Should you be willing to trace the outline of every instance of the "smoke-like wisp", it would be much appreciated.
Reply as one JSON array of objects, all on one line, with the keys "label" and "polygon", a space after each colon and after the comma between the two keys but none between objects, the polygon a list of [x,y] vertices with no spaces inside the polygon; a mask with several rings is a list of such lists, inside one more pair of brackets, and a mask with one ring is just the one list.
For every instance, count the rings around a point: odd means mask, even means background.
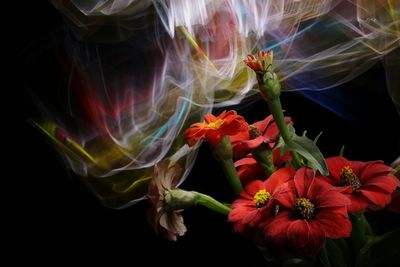
[{"label": "smoke-like wisp", "polygon": [[70,78],[66,87],[70,92],[68,112],[72,126],[61,119],[47,114],[44,122],[38,124],[52,139],[66,157],[73,170],[78,173],[106,205],[113,207],[121,207],[134,203],[145,195],[147,182],[151,178],[152,166],[163,159],[171,157],[186,166],[185,178],[193,165],[196,149],[185,148],[182,133],[193,121],[198,120],[214,107],[221,107],[240,103],[243,99],[252,95],[256,77],[241,61],[246,55],[260,49],[273,49],[276,67],[284,85],[284,90],[326,90],[346,82],[357,76],[383,58],[388,69],[387,78],[390,93],[395,103],[400,105],[399,86],[396,76],[399,62],[398,54],[400,42],[400,1],[367,0],[349,1],[314,0],[203,0],[189,1],[181,0],[125,1],[121,0],[88,2],[80,0],[68,1],[52,0],[53,4],[63,13],[76,36],[65,41],[65,52],[58,56],[64,75]]}]

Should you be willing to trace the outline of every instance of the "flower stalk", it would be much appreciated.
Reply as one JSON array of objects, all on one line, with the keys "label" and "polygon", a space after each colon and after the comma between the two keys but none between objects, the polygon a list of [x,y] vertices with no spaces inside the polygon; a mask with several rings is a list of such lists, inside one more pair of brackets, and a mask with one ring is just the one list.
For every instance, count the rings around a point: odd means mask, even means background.
[{"label": "flower stalk", "polygon": [[363,213],[358,213],[356,214],[350,214],[349,217],[352,223],[352,227],[351,238],[353,251],[354,255],[357,255],[362,247],[363,247],[367,239],[367,235],[373,235],[372,229],[371,228]]},{"label": "flower stalk", "polygon": [[253,150],[253,155],[257,162],[263,169],[268,178],[270,176],[275,172],[275,166],[274,168],[273,160],[272,149],[271,149],[266,145],[264,144],[259,147]]},{"label": "flower stalk", "polygon": [[[289,143],[293,137],[290,134],[284,118],[283,112],[280,100],[281,86],[278,78],[276,74],[273,70],[272,64],[273,60],[273,51],[259,51],[256,56],[250,55],[244,61],[247,65],[255,71],[259,87],[259,90],[262,96],[267,103],[271,113],[272,113],[274,119],[278,126],[281,135],[285,143]],[[294,167],[299,168],[302,166],[300,156],[295,152],[291,151]]]},{"label": "flower stalk", "polygon": [[220,202],[209,196],[198,192],[193,192],[196,194],[197,198],[197,202],[198,204],[210,209],[216,212],[224,215],[228,215],[231,210],[231,208],[225,205]]},{"label": "flower stalk", "polygon": [[[269,108],[280,131],[280,133],[285,143],[289,143],[291,141],[292,137],[290,133],[287,125],[285,121],[281,104],[279,96],[274,98],[273,98],[268,101],[267,102]],[[300,168],[302,164],[301,165],[301,160],[299,156],[296,152],[291,151],[291,153],[293,160],[294,165],[296,168]]]},{"label": "flower stalk", "polygon": [[218,213],[225,215],[228,215],[231,210],[232,209],[225,205],[208,195],[194,191],[188,191],[180,189],[173,189],[165,192],[165,206],[167,210],[180,210],[190,208],[199,205],[203,206]]},{"label": "flower stalk", "polygon": [[243,189],[241,182],[233,163],[232,156],[232,146],[229,137],[225,135],[219,144],[211,146],[214,156],[220,164],[229,183],[235,194],[238,195]]}]

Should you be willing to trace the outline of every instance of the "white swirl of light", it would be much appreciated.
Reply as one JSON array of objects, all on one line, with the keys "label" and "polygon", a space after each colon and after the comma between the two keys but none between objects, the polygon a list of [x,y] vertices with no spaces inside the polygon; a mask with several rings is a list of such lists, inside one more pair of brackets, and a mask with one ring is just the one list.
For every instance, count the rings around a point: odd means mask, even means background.
[{"label": "white swirl of light", "polygon": [[[70,131],[71,136],[93,158],[88,161],[66,155],[75,171],[81,174],[108,180],[121,173],[151,168],[154,164],[178,151],[182,159],[193,150],[183,148],[182,131],[214,107],[223,107],[239,103],[245,98],[254,94],[255,78],[253,72],[245,67],[242,60],[249,53],[262,49],[273,49],[275,67],[283,83],[284,90],[326,90],[344,83],[359,75],[383,58],[387,69],[388,90],[395,104],[400,105],[398,74],[400,35],[400,1],[366,0],[351,1],[315,0],[205,0],[187,1],[183,0],[123,1],[91,1],[75,0],[68,4],[64,1],[53,0],[54,5],[67,17],[75,32],[84,42],[74,41],[70,47],[70,57],[75,66],[75,73],[71,76],[81,80],[80,85],[72,83],[90,117],[90,123],[79,124],[84,134],[77,135]],[[122,186],[122,194],[138,180],[133,177]],[[138,197],[136,192],[113,206],[120,206]],[[188,173],[192,164],[187,162]],[[93,190],[98,191],[97,184]]]}]

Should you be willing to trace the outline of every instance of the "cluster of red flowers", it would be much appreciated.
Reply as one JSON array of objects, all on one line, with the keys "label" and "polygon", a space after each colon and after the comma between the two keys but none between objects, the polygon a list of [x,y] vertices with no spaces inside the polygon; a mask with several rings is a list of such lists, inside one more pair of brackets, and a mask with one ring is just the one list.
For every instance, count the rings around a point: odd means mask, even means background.
[{"label": "cluster of red flowers", "polygon": [[[314,253],[320,250],[326,238],[338,238],[350,236],[352,227],[348,214],[368,211],[375,211],[386,206],[391,202],[393,193],[399,185],[399,180],[391,173],[392,169],[381,161],[361,162],[348,160],[343,157],[334,157],[325,159],[329,170],[329,176],[324,176],[308,167],[304,166],[296,170],[290,164],[291,157],[289,153],[282,155],[276,147],[276,143],[280,133],[271,115],[262,121],[250,125],[234,111],[224,112],[218,117],[206,115],[206,123],[196,123],[184,133],[189,145],[195,144],[199,139],[204,138],[212,145],[218,144],[225,135],[230,137],[234,157],[245,157],[236,161],[235,166],[244,188],[239,197],[231,206],[232,210],[229,215],[228,220],[234,224],[234,229],[238,232],[245,235],[262,235],[267,242],[290,249],[307,253]],[[268,177],[251,153],[262,145],[272,150],[275,171]],[[291,118],[285,118],[287,124],[293,124]]]}]

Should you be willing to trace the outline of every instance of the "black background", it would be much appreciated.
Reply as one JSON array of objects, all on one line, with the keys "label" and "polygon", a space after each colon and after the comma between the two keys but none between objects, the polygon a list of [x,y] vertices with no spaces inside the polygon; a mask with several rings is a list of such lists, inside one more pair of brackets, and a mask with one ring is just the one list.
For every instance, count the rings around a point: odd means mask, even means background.
[{"label": "black background", "polygon": [[[153,233],[145,218],[148,205],[145,201],[124,210],[112,210],[104,207],[90,194],[73,182],[73,176],[52,147],[29,122],[36,112],[25,80],[24,65],[28,57],[37,53],[37,49],[43,48],[63,25],[62,16],[46,1],[28,1],[6,7],[3,18],[3,65],[6,69],[3,75],[2,120],[2,169],[1,180],[0,261],[11,260],[15,265],[20,262],[49,264],[108,263],[113,266],[158,266],[166,262],[182,266],[207,266],[222,262],[234,266],[244,263],[248,266],[260,266],[264,263],[262,257],[252,243],[234,234],[224,217],[199,207],[185,211],[184,216],[188,232],[176,242],[167,241]],[[399,116],[387,94],[383,67],[378,63],[374,68],[347,84],[335,89],[346,94],[352,104],[348,108],[358,119],[351,122],[328,111],[317,104],[295,93],[285,93],[282,97],[283,107],[294,120],[299,133],[307,129],[311,138],[321,131],[325,132],[320,140],[320,148],[326,156],[336,156],[342,144],[346,144],[346,157],[355,160],[366,160],[383,159],[388,164],[400,154],[400,123]],[[191,174],[181,187],[206,193],[224,201],[231,201],[233,198],[219,168],[210,155],[208,148],[204,146],[200,151],[199,157]],[[376,231],[387,231],[400,223],[399,216],[382,211],[369,217]],[[260,101],[251,106],[238,111],[251,122],[268,116],[265,104]],[[51,90],[43,80],[43,91]]]}]

